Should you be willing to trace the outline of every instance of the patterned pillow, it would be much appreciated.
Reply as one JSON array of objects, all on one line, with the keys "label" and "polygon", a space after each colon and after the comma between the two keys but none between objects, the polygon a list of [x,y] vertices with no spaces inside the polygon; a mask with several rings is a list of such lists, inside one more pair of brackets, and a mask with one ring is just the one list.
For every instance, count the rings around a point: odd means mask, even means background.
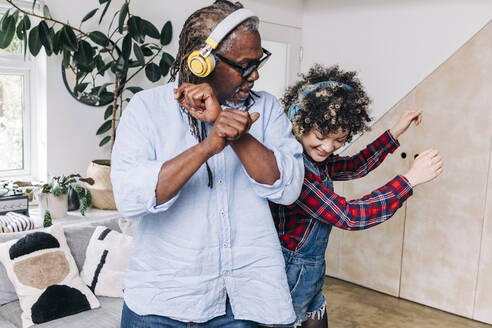
[{"label": "patterned pillow", "polygon": [[21,317],[24,328],[73,314],[99,307],[99,302],[93,294],[80,278],[76,265],[66,241],[62,226],[58,224],[42,231],[38,231],[27,234],[21,238],[8,241],[0,245],[0,260],[6,268],[8,276],[14,286],[19,299],[22,312]]},{"label": "patterned pillow", "polygon": [[34,221],[28,216],[14,212],[9,212],[4,215],[0,215],[0,232],[3,233],[18,232],[22,231],[31,230],[35,228]]},{"label": "patterned pillow", "polygon": [[123,297],[123,281],[126,268],[133,246],[133,237],[117,232],[102,226],[97,226],[92,236],[86,251],[85,263],[81,272],[81,278],[97,296],[118,297]]}]

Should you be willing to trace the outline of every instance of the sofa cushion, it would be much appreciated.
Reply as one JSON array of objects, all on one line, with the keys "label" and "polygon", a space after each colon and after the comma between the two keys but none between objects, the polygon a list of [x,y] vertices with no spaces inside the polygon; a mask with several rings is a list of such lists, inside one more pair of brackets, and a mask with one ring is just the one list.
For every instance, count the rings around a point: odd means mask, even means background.
[{"label": "sofa cushion", "polygon": [[103,226],[98,226],[93,234],[86,251],[86,257],[84,265],[80,275],[85,284],[98,296],[119,297],[123,297],[123,281],[126,268],[133,246],[133,237],[115,231]]},{"label": "sofa cushion", "polygon": [[[100,328],[120,328],[121,312],[123,304],[123,299],[119,298],[98,297],[101,307],[93,310],[80,313],[41,324],[36,326],[36,328],[85,328],[89,327]],[[0,307],[0,315],[9,321],[14,326],[11,328],[21,328],[22,326],[20,317],[21,313],[21,309],[18,301],[15,301]],[[0,321],[0,327],[3,328],[5,327],[1,325],[2,321]]]},{"label": "sofa cushion", "polygon": [[2,317],[0,317],[0,327],[3,328],[16,328],[13,324]]},{"label": "sofa cushion", "polygon": [[[85,260],[85,252],[90,239],[95,229],[95,225],[89,224],[82,224],[80,225],[69,225],[64,228],[67,243],[71,251],[79,272],[81,271]],[[8,278],[7,273],[4,266],[0,264],[0,305],[2,305],[18,300],[14,287]],[[0,244],[13,239],[18,239],[27,234],[28,231],[24,232],[8,233],[0,233]],[[117,217],[110,219],[97,221],[97,225],[105,226],[116,231],[120,231]],[[39,229],[35,231],[42,231],[45,229]]]},{"label": "sofa cushion", "polygon": [[79,272],[66,241],[63,228],[60,224],[56,224],[46,229],[29,233],[18,239],[11,240],[0,244],[0,260],[6,268],[9,279],[13,284],[20,300],[20,304],[23,311],[21,317],[24,328],[99,307],[99,303],[95,296],[79,277]]}]

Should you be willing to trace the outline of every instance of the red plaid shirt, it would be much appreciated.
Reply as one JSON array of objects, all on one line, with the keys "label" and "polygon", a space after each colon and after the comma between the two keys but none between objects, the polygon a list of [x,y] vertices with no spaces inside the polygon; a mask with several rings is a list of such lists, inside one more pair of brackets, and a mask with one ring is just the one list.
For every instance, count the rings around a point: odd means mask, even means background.
[{"label": "red plaid shirt", "polygon": [[[351,157],[341,157],[337,155],[332,155],[322,163],[314,163],[320,173],[320,177],[305,166],[305,177],[300,197],[294,204],[286,206],[270,203],[272,213],[282,245],[292,251],[299,249],[307,238],[316,220],[347,230],[361,230],[374,226],[389,219],[412,193],[412,188],[404,176],[397,176],[386,184],[360,199],[348,200],[336,194],[321,183],[326,179],[337,180],[349,180],[363,177],[382,163],[386,156],[398,148],[399,144],[393,137],[388,130],[358,154]],[[305,159],[312,161],[306,154]]]}]

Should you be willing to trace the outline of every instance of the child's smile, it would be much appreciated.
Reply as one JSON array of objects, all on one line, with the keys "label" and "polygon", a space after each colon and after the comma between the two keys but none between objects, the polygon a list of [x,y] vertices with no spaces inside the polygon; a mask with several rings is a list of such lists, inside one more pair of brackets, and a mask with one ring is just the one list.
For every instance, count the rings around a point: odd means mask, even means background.
[{"label": "child's smile", "polygon": [[324,136],[317,128],[313,128],[307,133],[303,136],[301,141],[305,152],[316,162],[322,162],[328,158],[332,154],[341,147],[343,146],[346,140],[349,133],[348,131],[341,128],[335,133],[329,133],[328,135]]}]

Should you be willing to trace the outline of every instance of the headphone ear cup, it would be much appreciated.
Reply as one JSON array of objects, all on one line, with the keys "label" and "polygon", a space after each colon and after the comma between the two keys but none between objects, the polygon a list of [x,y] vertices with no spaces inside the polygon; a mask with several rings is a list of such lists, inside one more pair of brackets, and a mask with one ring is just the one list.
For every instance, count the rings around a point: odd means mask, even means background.
[{"label": "headphone ear cup", "polygon": [[188,67],[193,74],[199,77],[205,77],[209,75],[213,70],[215,66],[215,58],[211,53],[208,57],[203,57],[200,50],[196,50],[191,53],[188,57],[187,61]]}]

